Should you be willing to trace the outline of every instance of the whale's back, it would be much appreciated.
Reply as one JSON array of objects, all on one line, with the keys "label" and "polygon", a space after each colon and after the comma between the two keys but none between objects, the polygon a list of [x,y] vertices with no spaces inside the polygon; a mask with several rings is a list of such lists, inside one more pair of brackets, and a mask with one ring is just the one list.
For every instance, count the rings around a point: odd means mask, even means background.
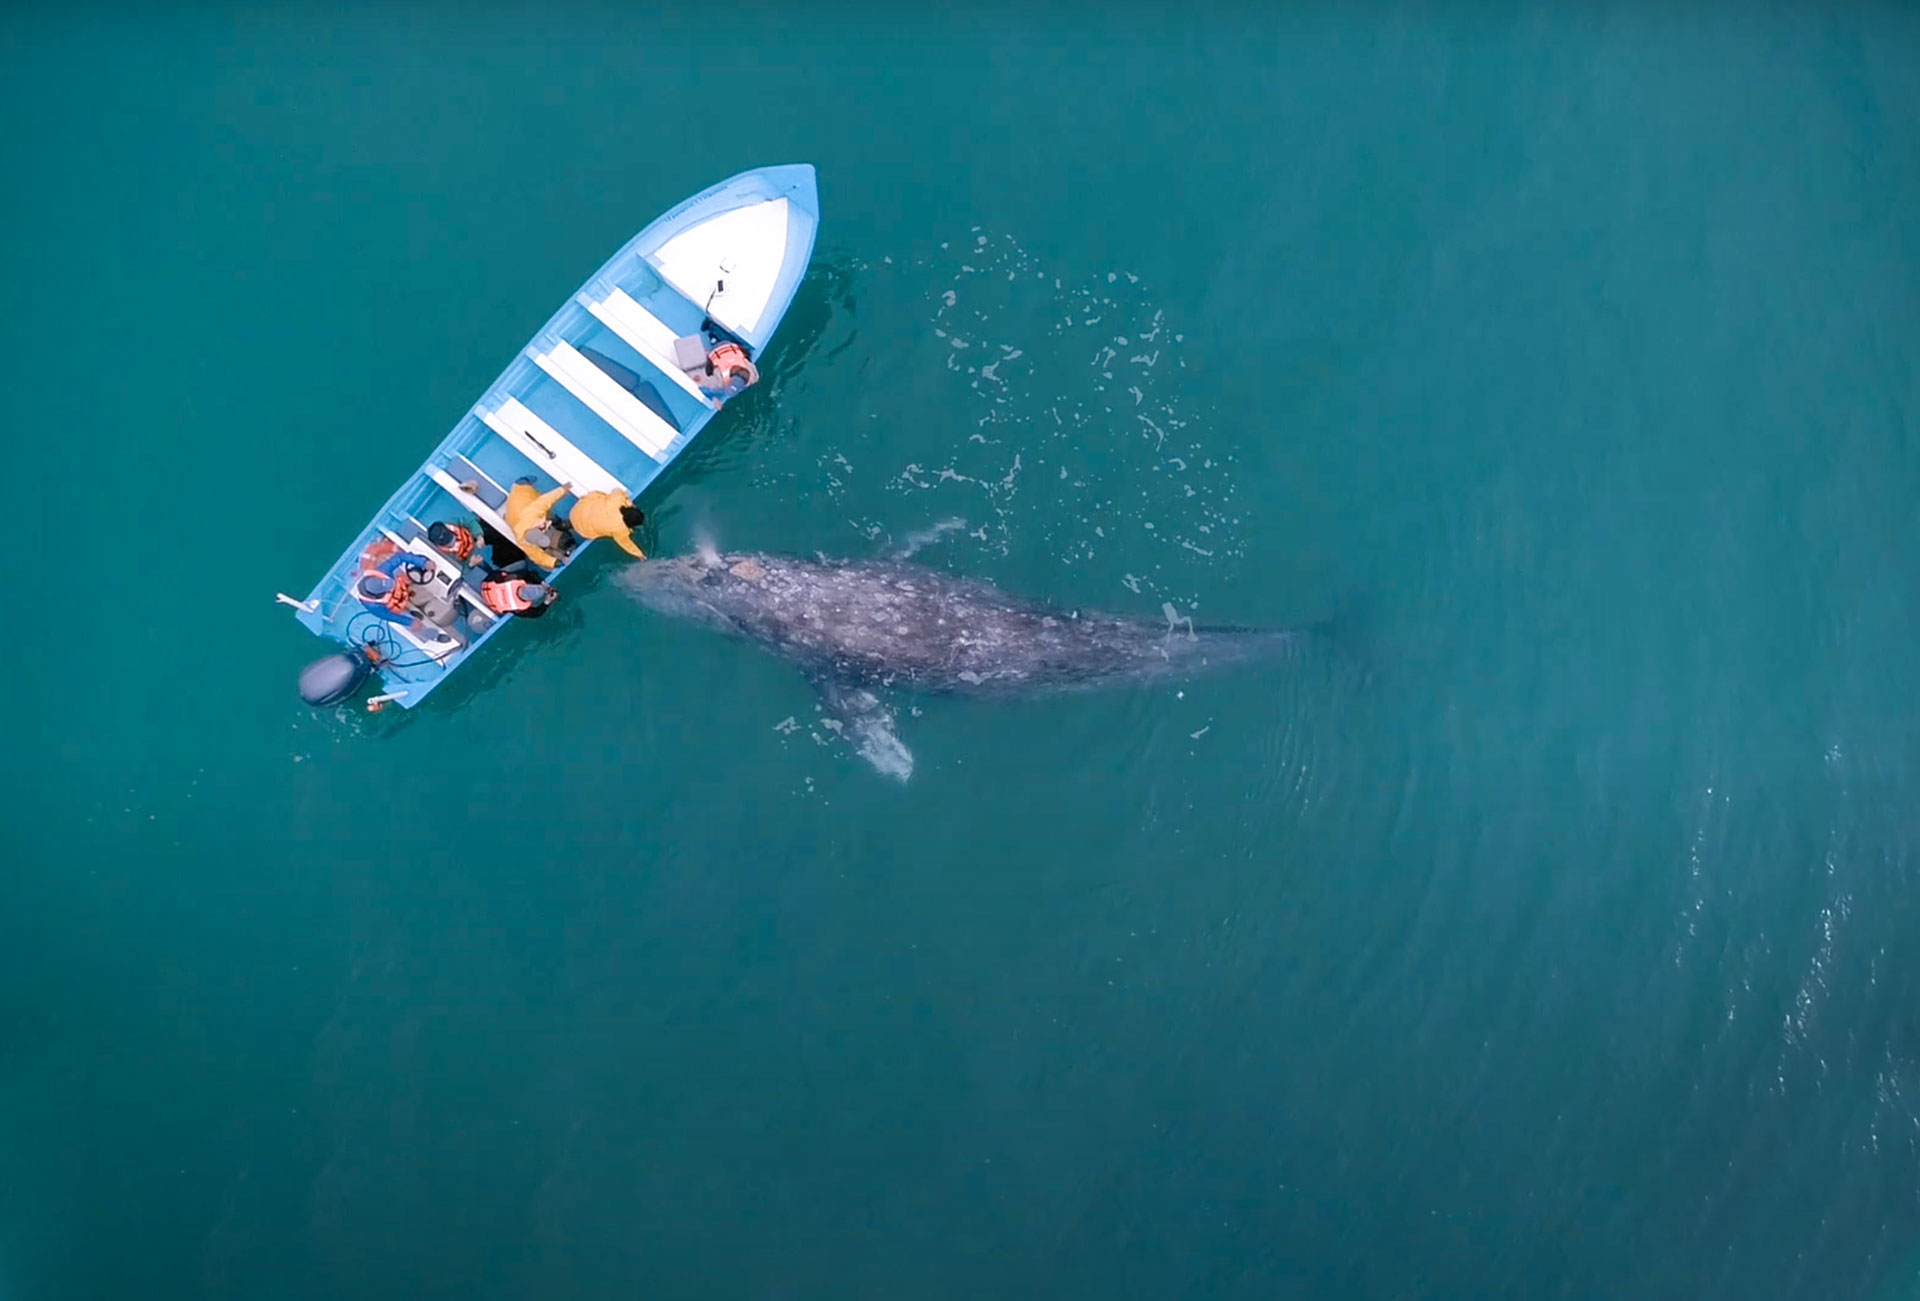
[{"label": "whale's back", "polygon": [[864,683],[973,694],[1064,688],[1288,652],[1299,639],[1292,631],[1167,627],[1100,612],[1064,611],[1014,598],[988,584],[901,561],[812,561],[758,554],[646,562],[624,570],[622,580],[645,602],[664,611],[699,620],[733,635],[759,641],[812,671]]},{"label": "whale's back", "polygon": [[1141,660],[1143,647],[1154,639],[1152,631],[1125,619],[1075,614],[1016,599],[986,583],[902,562],[774,564],[760,558],[764,576],[746,581],[763,586],[763,601],[746,592],[745,621],[760,623],[756,631],[797,657],[829,663],[839,672],[867,681],[898,682],[927,689],[984,692],[1111,676]]}]

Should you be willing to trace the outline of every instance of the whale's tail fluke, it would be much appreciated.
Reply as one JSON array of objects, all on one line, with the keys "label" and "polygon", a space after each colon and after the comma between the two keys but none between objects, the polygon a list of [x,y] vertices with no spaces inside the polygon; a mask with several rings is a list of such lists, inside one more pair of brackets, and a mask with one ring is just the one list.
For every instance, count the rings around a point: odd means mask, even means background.
[{"label": "whale's tail fluke", "polygon": [[1372,604],[1358,592],[1349,590],[1337,600],[1328,616],[1315,626],[1320,629],[1319,634],[1347,664],[1358,671],[1363,681],[1370,681],[1374,673],[1377,649]]},{"label": "whale's tail fluke", "polygon": [[[1316,620],[1279,627],[1263,627],[1229,624],[1198,624],[1192,631],[1214,644],[1209,659],[1224,656],[1231,661],[1250,661],[1274,659],[1298,659],[1313,655],[1328,656],[1358,668],[1370,677],[1371,639],[1367,605],[1351,594],[1339,601],[1327,615]],[[1174,638],[1184,635],[1175,631]]]}]

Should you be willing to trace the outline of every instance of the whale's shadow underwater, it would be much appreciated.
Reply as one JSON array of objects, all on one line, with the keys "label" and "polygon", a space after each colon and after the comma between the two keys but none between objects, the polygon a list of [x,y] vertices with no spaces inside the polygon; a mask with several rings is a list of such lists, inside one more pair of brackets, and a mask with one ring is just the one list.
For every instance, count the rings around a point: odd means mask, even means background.
[{"label": "whale's shadow underwater", "polygon": [[626,566],[615,580],[646,606],[759,644],[801,667],[860,754],[882,773],[903,781],[911,775],[914,757],[896,734],[893,712],[876,693],[891,688],[930,694],[1007,697],[1114,685],[1303,654],[1332,635],[1332,621],[1277,628],[1195,624],[1171,616],[1156,624],[1095,610],[1066,612],[1014,598],[994,587],[897,558],[858,561],[707,551]]}]

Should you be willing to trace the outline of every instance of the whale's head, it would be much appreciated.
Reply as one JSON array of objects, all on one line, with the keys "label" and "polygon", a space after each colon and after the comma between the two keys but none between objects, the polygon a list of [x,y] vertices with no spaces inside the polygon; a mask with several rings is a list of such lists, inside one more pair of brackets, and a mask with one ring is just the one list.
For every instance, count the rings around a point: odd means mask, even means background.
[{"label": "whale's head", "polygon": [[723,629],[738,627],[744,606],[753,602],[758,594],[753,579],[763,571],[755,557],[721,554],[707,547],[688,554],[642,561],[622,567],[615,580],[645,606],[665,614]]}]

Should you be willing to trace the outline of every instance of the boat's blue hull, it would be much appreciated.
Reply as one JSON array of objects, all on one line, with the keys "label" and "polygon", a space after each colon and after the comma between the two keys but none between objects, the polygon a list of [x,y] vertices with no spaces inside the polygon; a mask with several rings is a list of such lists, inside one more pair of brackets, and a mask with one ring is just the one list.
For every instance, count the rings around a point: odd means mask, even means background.
[{"label": "boat's blue hull", "polygon": [[[703,191],[658,217],[619,249],[559,308],[344,551],[311,591],[295,616],[315,634],[348,647],[377,646],[381,694],[412,708],[515,619],[477,614],[458,649],[407,635],[363,606],[352,590],[368,547],[384,538],[426,552],[417,535],[432,522],[481,519],[498,528],[498,498],[517,480],[530,475],[540,492],[570,482],[579,490],[622,487],[636,500],[718,413],[696,384],[676,364],[673,339],[706,331],[708,340],[738,341],[756,362],[788,308],[811,259],[819,215],[813,168],[800,163],[747,171]],[[462,593],[449,584],[445,595],[463,615],[482,606],[470,583]],[[561,572],[587,549],[583,541],[553,574]],[[450,580],[458,566],[438,563]]]}]

